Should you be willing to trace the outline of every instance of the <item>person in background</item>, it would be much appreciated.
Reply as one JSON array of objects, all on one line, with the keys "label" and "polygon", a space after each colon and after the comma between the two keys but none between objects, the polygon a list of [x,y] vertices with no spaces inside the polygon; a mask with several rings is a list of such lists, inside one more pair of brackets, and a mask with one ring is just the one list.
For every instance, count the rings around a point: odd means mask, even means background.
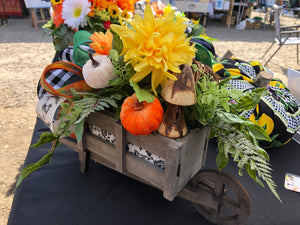
[{"label": "person in background", "polygon": [[[241,21],[245,20],[246,19],[251,17],[251,10],[254,3],[258,1],[256,0],[235,0],[236,5],[235,3],[233,10],[233,12],[234,10],[237,16],[239,10],[240,8],[240,13],[244,13],[242,15]],[[244,6],[244,10],[242,10],[242,8],[244,4],[240,6],[239,4],[241,3],[245,3],[246,5]]]}]

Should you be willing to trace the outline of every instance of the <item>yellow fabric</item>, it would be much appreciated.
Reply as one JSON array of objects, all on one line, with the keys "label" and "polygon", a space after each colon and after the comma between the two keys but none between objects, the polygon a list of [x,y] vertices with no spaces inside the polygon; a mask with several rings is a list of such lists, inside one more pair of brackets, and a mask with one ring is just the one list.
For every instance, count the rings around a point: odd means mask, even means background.
[{"label": "yellow fabric", "polygon": [[224,66],[220,63],[216,63],[218,64],[214,64],[212,68],[214,70],[212,71],[216,71],[215,72],[220,70],[224,68]]},{"label": "yellow fabric", "polygon": [[276,81],[272,81],[268,84],[275,87],[278,87],[283,89],[286,87],[280,82]]}]

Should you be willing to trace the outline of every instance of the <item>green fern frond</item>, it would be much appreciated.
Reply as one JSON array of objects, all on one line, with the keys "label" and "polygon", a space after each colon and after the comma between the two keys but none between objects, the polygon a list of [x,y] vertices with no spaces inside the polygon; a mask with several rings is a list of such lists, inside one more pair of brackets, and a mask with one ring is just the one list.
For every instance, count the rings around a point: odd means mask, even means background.
[{"label": "green fern frond", "polygon": [[233,160],[237,162],[238,168],[242,171],[245,166],[249,166],[251,169],[256,171],[256,173],[249,175],[256,180],[256,176],[260,177],[261,179],[265,181],[269,188],[276,198],[281,202],[281,200],[276,190],[276,185],[272,178],[272,169],[270,164],[267,160],[257,149],[247,137],[247,134],[235,129],[233,126],[230,129],[232,134],[236,134],[236,137],[240,138],[229,138],[233,136],[228,134],[228,129],[229,127],[225,124],[226,130],[223,130],[224,124],[222,126],[214,127],[216,133],[218,133],[218,140],[221,144],[217,145],[223,149],[228,149],[229,144],[236,152],[232,154]]},{"label": "green fern frond", "polygon": [[99,102],[99,105],[101,103],[106,104],[107,103],[112,106],[116,108],[118,107],[118,106],[115,100],[111,98],[107,97],[103,97],[105,98],[101,98]]}]

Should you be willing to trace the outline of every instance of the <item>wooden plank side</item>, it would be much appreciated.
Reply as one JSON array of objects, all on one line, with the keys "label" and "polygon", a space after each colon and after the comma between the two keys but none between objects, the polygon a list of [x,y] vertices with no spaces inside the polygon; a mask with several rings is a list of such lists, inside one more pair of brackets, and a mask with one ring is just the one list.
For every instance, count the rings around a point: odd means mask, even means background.
[{"label": "wooden plank side", "polygon": [[114,162],[108,160],[93,152],[91,152],[90,155],[90,159],[95,161],[100,164],[109,168],[115,170],[115,166]]},{"label": "wooden plank side", "polygon": [[112,134],[115,134],[115,130],[114,123],[116,123],[116,120],[112,117],[103,113],[97,112],[95,112],[91,114],[86,118],[86,123],[91,124],[98,127],[99,128]]},{"label": "wooden plank side", "polygon": [[203,167],[205,160],[207,148],[207,143],[209,139],[209,135],[210,129],[209,127],[205,127],[201,129],[195,129],[193,130],[188,138],[183,140],[183,145],[181,159],[181,165],[179,178],[178,189],[181,190],[192,177]]},{"label": "wooden plank side", "polygon": [[214,198],[214,197],[210,192],[202,190],[198,188],[189,186],[190,185],[186,185],[178,194],[178,196],[187,200],[193,203],[199,204],[212,209],[217,209],[219,205],[219,202],[217,198]]},{"label": "wooden plank side", "polygon": [[86,136],[88,128],[88,124],[86,123],[84,123],[84,132],[83,132],[81,141],[77,142],[78,149],[79,161],[80,165],[80,169],[82,173],[86,173],[88,171],[89,153],[87,150]]},{"label": "wooden plank side", "polygon": [[73,150],[78,152],[79,151],[78,146],[76,140],[72,140],[69,138],[61,138],[63,137],[59,138],[59,142],[64,145],[72,149]]},{"label": "wooden plank side", "polygon": [[161,169],[143,160],[138,157],[131,154],[132,153],[127,153],[125,156],[125,167],[124,174],[129,176],[131,175],[145,181],[145,183],[146,183],[161,190],[163,190],[165,179],[164,170]]},{"label": "wooden plank side", "polygon": [[115,151],[115,162],[116,170],[123,174],[124,171],[124,165],[126,150],[126,132],[122,125],[118,123],[115,123],[115,132],[116,136]]},{"label": "wooden plank side", "polygon": [[86,136],[87,146],[87,150],[98,155],[107,160],[113,163],[115,163],[115,149],[114,147],[99,140],[91,135],[87,134]]},{"label": "wooden plank side", "polygon": [[[165,198],[171,201],[175,198],[178,193],[186,184],[201,168],[205,161],[208,136],[210,129],[206,127],[202,129],[196,129],[189,132],[187,136],[181,139],[175,140],[164,137],[156,133],[148,135],[141,135],[137,136],[125,131],[121,124],[117,123],[115,119],[102,113],[94,113],[88,117],[86,123],[94,125],[106,131],[115,135],[116,139],[115,145],[113,145],[101,140],[88,132],[85,132],[86,145],[83,143],[76,144],[69,140],[63,139],[62,143],[75,150],[81,152],[84,150],[90,151],[90,158],[101,164],[140,181],[162,190]],[[134,144],[166,160],[166,169],[163,170],[140,158],[126,152],[126,142]],[[180,165],[180,171],[177,170]]]},{"label": "wooden plank side", "polygon": [[164,198],[165,198],[171,201],[175,198],[178,193],[178,178],[177,173],[179,164],[181,148],[177,148],[177,146],[172,147],[174,148],[170,147],[167,150],[167,156],[165,172],[165,183],[163,193]]},{"label": "wooden plank side", "polygon": [[168,138],[162,136],[158,134],[142,135],[133,135],[128,132],[126,132],[126,136],[127,142],[134,144],[164,159],[168,158],[167,157],[167,153],[166,148],[167,150],[168,145],[177,146],[178,148],[182,145],[181,142]]}]

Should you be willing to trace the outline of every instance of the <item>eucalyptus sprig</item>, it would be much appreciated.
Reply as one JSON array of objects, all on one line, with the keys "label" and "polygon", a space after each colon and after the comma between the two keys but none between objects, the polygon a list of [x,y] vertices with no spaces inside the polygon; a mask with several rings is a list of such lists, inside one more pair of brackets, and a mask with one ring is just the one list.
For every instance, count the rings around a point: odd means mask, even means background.
[{"label": "eucalyptus sprig", "polygon": [[263,140],[270,141],[270,138],[264,129],[245,118],[240,116],[240,113],[245,110],[248,110],[256,106],[264,89],[265,88],[253,89],[252,91],[244,92],[231,87],[229,84],[229,79],[224,80],[219,83],[216,81],[211,81],[207,74],[202,74],[196,86],[197,96],[197,102],[192,108],[196,120],[203,125],[209,125],[211,128],[211,137],[216,137],[218,142],[218,154],[216,158],[217,167],[220,169],[224,168],[229,162],[230,155],[236,163],[239,169],[239,175],[241,175],[244,168],[253,180],[262,186],[264,186],[260,178],[266,183],[272,192],[279,201],[281,200],[276,190],[276,185],[272,178],[271,171],[272,171],[267,152],[259,146],[257,140]]}]

